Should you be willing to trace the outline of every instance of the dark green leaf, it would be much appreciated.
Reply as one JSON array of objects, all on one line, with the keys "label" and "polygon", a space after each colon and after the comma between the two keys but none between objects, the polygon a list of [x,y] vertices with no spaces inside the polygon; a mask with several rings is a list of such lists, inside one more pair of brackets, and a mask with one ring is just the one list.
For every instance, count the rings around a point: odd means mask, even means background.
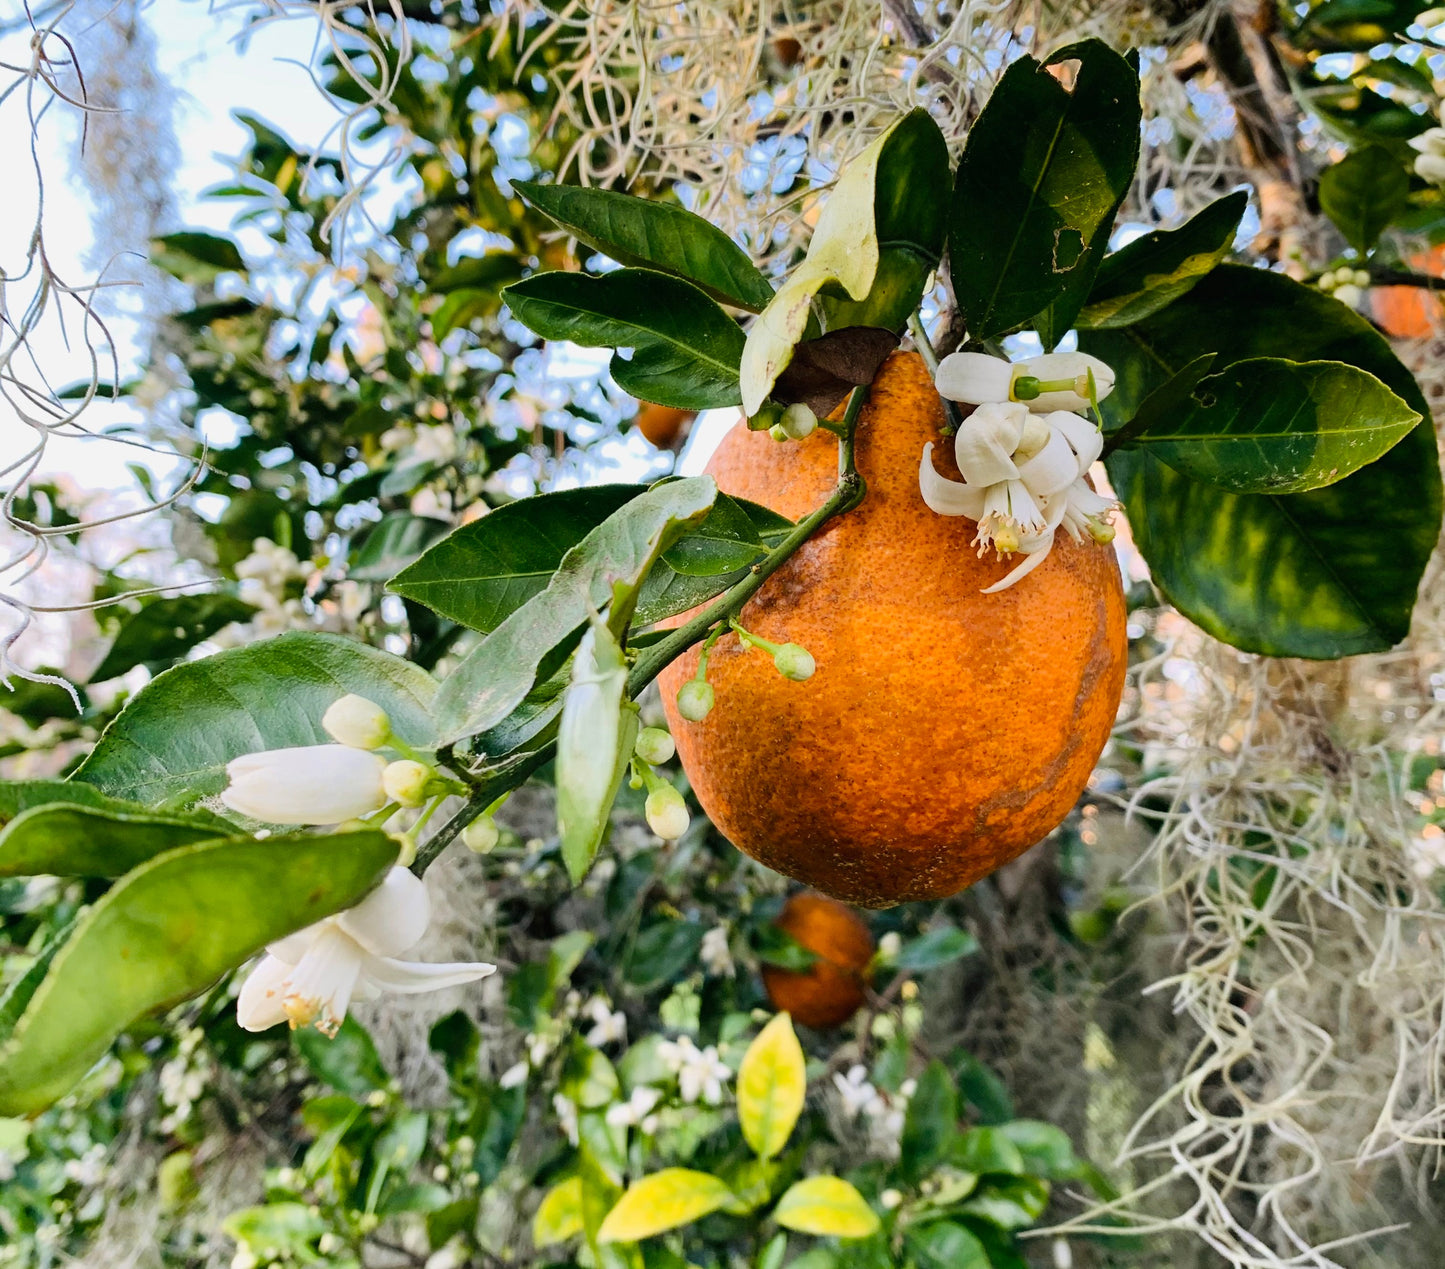
[{"label": "dark green leaf", "polygon": [[634,943],[626,971],[627,980],[641,990],[648,991],[673,982],[695,966],[697,955],[706,929],[698,922],[661,920],[643,930]]},{"label": "dark green leaf", "polygon": [[347,568],[347,577],[359,581],[388,581],[450,532],[451,526],[445,521],[404,512],[394,512],[385,516],[367,532],[352,555]]},{"label": "dark green leaf", "polygon": [[122,810],[55,803],[24,810],[0,830],[0,877],[38,875],[116,877],[166,850],[226,834],[231,827],[207,812],[176,816],[153,812],[132,803]]},{"label": "dark green leaf", "polygon": [[765,553],[761,538],[748,513],[735,501],[720,492],[712,509],[702,523],[685,534],[664,553],[663,561],[675,572],[689,576],[709,577],[744,569]]},{"label": "dark green leaf", "polygon": [[386,709],[396,733],[415,748],[430,748],[434,743],[431,709],[436,684],[423,670],[399,658],[337,635],[294,633],[179,665],[157,677],[135,696],[108,728],[74,777],[114,796],[124,796],[149,805],[185,805],[219,793],[226,785],[225,765],[234,758],[262,750],[330,742],[320,723],[324,712],[338,697],[355,692]]},{"label": "dark green leaf", "polygon": [[1349,244],[1365,255],[1374,248],[1381,234],[1409,202],[1410,182],[1405,162],[1396,154],[1380,146],[1371,146],[1353,152],[1341,161],[1327,168],[1319,178],[1319,205],[1339,229]]},{"label": "dark green leaf", "polygon": [[927,281],[940,262],[948,225],[948,206],[937,194],[948,187],[950,176],[947,144],[936,123],[924,109],[917,107],[895,125],[878,159],[874,195],[875,228],[879,249],[879,267],[868,295],[861,301],[823,296],[830,333],[848,327],[872,327],[900,333],[921,300]]},{"label": "dark green leaf", "polygon": [[48,1105],[70,1088],[103,1052],[118,1032],[145,1014],[198,993],[268,943],[357,902],[373,887],[396,858],[396,842],[378,830],[324,836],[282,835],[267,839],[225,839],[179,848],[150,860],[124,877],[83,916],[0,1053],[0,1115],[30,1114]]},{"label": "dark green leaf", "polygon": [[1011,1231],[1026,1228],[1036,1221],[1047,1205],[1050,1192],[1048,1183],[1030,1176],[1015,1176],[1005,1179],[998,1179],[984,1185],[961,1206],[960,1212],[976,1219],[989,1223],[1004,1231]]},{"label": "dark green leaf", "polygon": [[236,245],[229,239],[202,232],[185,231],[154,238],[151,242],[151,264],[190,285],[208,284],[222,273],[244,271],[245,263]]},{"label": "dark green leaf", "polygon": [[1242,217],[1248,205],[1248,195],[1241,190],[1212,202],[1178,229],[1156,231],[1143,235],[1104,259],[1076,324],[1081,328],[1115,329],[1139,321],[1180,298],[1224,259],[1229,252]]},{"label": "dark green leaf", "polygon": [[639,495],[613,514],[567,554],[546,588],[510,615],[446,680],[436,698],[436,716],[443,743],[494,728],[524,699],[540,678],[551,674],[574,643],[590,613],[599,611],[612,600],[614,584],[636,585],[661,553],[710,511],[717,492],[713,478],[705,476],[666,483]]},{"label": "dark green leaf", "polygon": [[[1244,649],[1274,655],[1328,658],[1389,648],[1406,634],[1418,584],[1438,535],[1441,501],[1440,478],[1432,430],[1420,426],[1382,458],[1329,488],[1291,495],[1236,494],[1192,480],[1142,452],[1120,450],[1107,459],[1112,483],[1126,504],[1131,528],[1157,586],[1176,607],[1211,634]],[[1116,425],[1133,414],[1152,391],[1204,352],[1218,352],[1221,366],[1256,356],[1343,361],[1373,374],[1417,411],[1429,414],[1422,394],[1382,337],[1346,306],[1279,274],[1222,264],[1179,302],[1127,330],[1082,332],[1081,347],[1115,367],[1116,389],[1103,403],[1106,420]]]},{"label": "dark green leaf", "polygon": [[957,1095],[952,1078],[942,1061],[933,1060],[918,1079],[916,1091],[909,1102],[902,1135],[900,1163],[905,1179],[912,1183],[918,1182],[942,1160],[956,1132],[958,1116]]},{"label": "dark green leaf", "polygon": [[1069,1136],[1055,1125],[1036,1120],[1016,1120],[998,1126],[996,1131],[1011,1141],[1019,1150],[1027,1169],[1032,1175],[1051,1180],[1067,1180],[1079,1176],[1084,1164],[1076,1157]]},{"label": "dark green leaf", "polygon": [[818,954],[803,946],[791,935],[772,922],[756,927],[751,937],[751,945],[755,954],[762,963],[793,971],[805,971],[819,960]]},{"label": "dark green leaf", "polygon": [[388,1077],[369,1033],[354,1017],[348,1015],[336,1035],[329,1038],[312,1027],[303,1027],[291,1032],[292,1043],[312,1072],[327,1084],[340,1092],[361,1096],[386,1086]]},{"label": "dark green leaf", "polygon": [[443,294],[460,290],[473,290],[490,291],[494,295],[503,287],[518,280],[522,272],[521,262],[516,255],[498,251],[479,257],[463,257],[454,265],[439,271],[429,282],[429,290]]},{"label": "dark green leaf", "polygon": [[982,1124],[998,1124],[1012,1119],[1014,1109],[1005,1083],[994,1071],[971,1054],[960,1052],[950,1056],[950,1065],[954,1073],[958,1090],[967,1103],[975,1108]]},{"label": "dark green leaf", "polygon": [[102,662],[90,677],[92,682],[101,682],[120,676],[139,664],[168,664],[182,656],[196,644],[230,624],[248,620],[256,611],[254,607],[233,596],[222,594],[204,594],[160,598],[148,602],[137,612],[127,617]]},{"label": "dark green leaf", "polygon": [[978,1127],[969,1130],[956,1140],[949,1153],[950,1163],[978,1176],[999,1174],[1016,1175],[1024,1173],[1025,1167],[1023,1155],[1016,1145],[996,1127]]},{"label": "dark green leaf", "polygon": [[919,937],[905,944],[894,963],[897,968],[914,971],[928,970],[972,954],[978,950],[978,943],[972,934],[951,925],[945,924],[932,928]]},{"label": "dark green leaf", "polygon": [[1057,51],[1048,65],[1075,58],[1080,64],[1072,93],[1042,63],[1024,56],[1008,68],[970,132],[959,168],[950,221],[950,254],[953,282],[971,337],[984,340],[1033,323],[1049,348],[1069,328],[1087,296],[1102,259],[1114,217],[1134,175],[1140,144],[1139,78],[1127,61],[1098,40],[1087,40]]},{"label": "dark green leaf", "polygon": [[991,1263],[983,1246],[976,1236],[958,1224],[944,1221],[929,1224],[909,1231],[907,1235],[907,1246],[917,1264],[917,1269],[989,1269]]},{"label": "dark green leaf", "polygon": [[1380,458],[1414,429],[1421,416],[1373,375],[1336,361],[1295,362],[1262,357],[1233,363],[1221,373],[1201,379],[1179,411],[1131,434],[1130,446],[1147,450],[1151,455],[1192,478],[1237,492],[1285,494],[1326,487]]},{"label": "dark green leaf", "polygon": [[739,404],[739,365],[745,339],[740,328],[714,300],[687,282],[652,270],[624,269],[600,276],[555,272],[538,275],[507,288],[503,295],[518,320],[548,340],[568,340],[584,346],[634,350],[630,360],[615,354],[610,365],[611,375],[621,388],[645,401],[694,410]]},{"label": "dark green leaf", "polygon": [[540,495],[512,502],[451,533],[393,579],[388,588],[474,630],[491,631],[531,597],[544,589],[565,555],[604,520],[645,490],[641,485],[606,485]]},{"label": "dark green leaf", "polygon": [[772,287],[737,244],[711,222],[677,205],[595,188],[518,182],[513,184],[523,197],[578,238],[623,265],[648,268],[688,280],[719,301],[754,312],[761,311],[773,297]]}]

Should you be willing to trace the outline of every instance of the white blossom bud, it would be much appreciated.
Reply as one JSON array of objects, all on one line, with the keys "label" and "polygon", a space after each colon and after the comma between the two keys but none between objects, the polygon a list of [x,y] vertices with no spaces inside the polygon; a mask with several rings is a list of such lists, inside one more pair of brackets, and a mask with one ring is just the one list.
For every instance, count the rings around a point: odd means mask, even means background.
[{"label": "white blossom bud", "polygon": [[391,733],[390,721],[386,711],[371,701],[356,694],[348,694],[333,702],[323,715],[322,724],[327,734],[340,744],[365,750],[374,750],[385,744]]},{"label": "white blossom bud", "polygon": [[378,755],[341,745],[315,745],[267,751],[241,756],[226,765],[230,783],[220,796],[224,805],[239,813],[271,824],[332,825],[378,811],[386,799],[382,778],[387,763]]},{"label": "white blossom bud", "polygon": [[650,792],[645,803],[645,816],[654,833],[665,840],[675,840],[681,837],[689,826],[690,816],[682,795],[672,786],[664,784]]},{"label": "white blossom bud", "polygon": [[671,735],[662,728],[648,727],[640,731],[635,742],[634,751],[641,760],[653,765],[665,763],[672,759],[676,751],[676,745]]},{"label": "white blossom bud", "polygon": [[773,658],[776,668],[783,677],[793,681],[805,681],[812,677],[816,669],[815,659],[806,649],[795,643],[788,643],[779,647]]},{"label": "white blossom bud", "polygon": [[494,849],[500,838],[500,831],[492,815],[482,815],[467,825],[462,834],[463,844],[472,852],[478,854],[487,854]]},{"label": "white blossom bud", "polygon": [[426,787],[433,774],[425,765],[415,760],[403,759],[388,764],[384,770],[382,780],[385,793],[388,799],[396,802],[405,807],[419,807],[426,799]]},{"label": "white blossom bud", "polygon": [[693,722],[702,722],[710,712],[715,702],[715,693],[712,685],[703,680],[693,679],[684,684],[677,694],[677,708],[682,717]]}]

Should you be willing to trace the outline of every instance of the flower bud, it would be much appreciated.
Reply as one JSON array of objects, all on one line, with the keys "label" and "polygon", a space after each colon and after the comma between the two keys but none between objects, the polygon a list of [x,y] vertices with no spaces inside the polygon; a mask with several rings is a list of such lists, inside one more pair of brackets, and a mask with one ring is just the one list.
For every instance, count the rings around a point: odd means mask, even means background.
[{"label": "flower bud", "polygon": [[1330,270],[1322,274],[1317,281],[1317,285],[1319,289],[1327,293],[1332,292],[1338,284],[1334,270]]},{"label": "flower bud", "polygon": [[816,429],[818,421],[814,411],[804,403],[794,403],[784,411],[779,425],[789,438],[796,440],[806,439]]},{"label": "flower bud", "polygon": [[341,745],[330,744],[280,749],[245,755],[226,764],[230,783],[220,796],[224,805],[239,813],[271,824],[330,825],[365,816],[381,808],[387,799],[383,786],[384,759],[375,754]]},{"label": "flower bud", "polygon": [[340,744],[364,750],[374,750],[385,744],[391,733],[389,717],[385,711],[373,702],[357,694],[348,694],[333,702],[323,715],[322,726],[329,736]]},{"label": "flower bud", "polygon": [[1014,374],[1014,366],[1006,360],[986,354],[973,352],[961,352],[949,355],[941,360],[935,379],[935,385],[939,394],[950,400],[972,404],[1003,403],[1010,400],[1010,388]]},{"label": "flower bud", "polygon": [[382,779],[384,790],[388,799],[396,802],[405,807],[420,807],[426,799],[426,787],[433,773],[423,764],[410,758],[389,763],[385,768]]},{"label": "flower bud", "polygon": [[714,705],[715,695],[712,685],[704,680],[693,679],[684,684],[677,694],[677,705],[680,715],[691,722],[700,722],[707,717]]},{"label": "flower bud", "polygon": [[500,831],[492,815],[482,815],[467,825],[462,834],[463,844],[475,854],[488,854],[494,849],[500,838]]},{"label": "flower bud", "polygon": [[1358,269],[1353,272],[1351,279],[1354,285],[1365,290],[1371,286],[1371,277],[1368,271],[1363,269]]},{"label": "flower bud", "polygon": [[647,821],[653,832],[665,840],[675,840],[681,837],[689,826],[690,816],[682,795],[670,785],[662,784],[653,790],[647,797],[644,810]]},{"label": "flower bud", "polygon": [[754,431],[769,430],[779,423],[783,413],[782,407],[775,403],[770,402],[763,405],[756,413],[747,419],[748,429]]},{"label": "flower bud", "polygon": [[1351,282],[1335,287],[1333,294],[1336,299],[1352,308],[1356,308],[1363,302],[1364,294],[1362,290]]},{"label": "flower bud", "polygon": [[784,427],[780,423],[769,428],[769,435],[774,442],[785,443],[792,439]]},{"label": "flower bud", "polygon": [[672,759],[676,751],[676,745],[671,735],[664,728],[648,727],[640,731],[634,746],[635,754],[643,761],[653,765],[665,763]]},{"label": "flower bud", "polygon": [[795,643],[788,643],[779,647],[773,658],[775,666],[782,676],[793,681],[804,681],[812,677],[816,668],[815,660],[807,650]]}]

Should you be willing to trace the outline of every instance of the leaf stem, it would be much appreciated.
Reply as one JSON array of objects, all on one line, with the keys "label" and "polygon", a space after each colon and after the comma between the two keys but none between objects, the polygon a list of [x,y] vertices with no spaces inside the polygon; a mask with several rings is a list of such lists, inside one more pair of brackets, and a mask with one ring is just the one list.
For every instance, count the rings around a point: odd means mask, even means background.
[{"label": "leaf stem", "polygon": [[[939,359],[928,334],[920,313],[916,310],[909,318],[909,329],[917,349],[925,362],[931,377],[936,379],[939,368]],[[954,435],[962,423],[962,418],[954,402],[944,399],[943,403],[947,421],[945,435]]]},{"label": "leaf stem", "polygon": [[[854,388],[842,421],[843,433],[839,442],[839,478],[826,501],[794,526],[791,532],[741,580],[704,611],[640,654],[628,677],[627,694],[632,699],[679,655],[729,622],[779,567],[828,521],[857,507],[866,495],[866,484],[856,467],[855,433],[858,420],[869,393],[868,386]],[[421,876],[449,844],[472,822],[555,757],[556,741],[552,740],[534,751],[509,756],[468,776],[473,788],[466,802],[419,848],[411,870]]]}]

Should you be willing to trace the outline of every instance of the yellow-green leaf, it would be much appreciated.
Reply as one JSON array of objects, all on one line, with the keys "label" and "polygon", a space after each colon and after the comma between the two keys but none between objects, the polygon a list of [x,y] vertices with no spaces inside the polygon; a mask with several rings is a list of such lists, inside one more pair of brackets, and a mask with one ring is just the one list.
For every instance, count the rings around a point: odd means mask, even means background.
[{"label": "yellow-green leaf", "polygon": [[785,1192],[772,1215],[778,1224],[801,1233],[851,1239],[868,1237],[879,1229],[879,1219],[863,1197],[849,1182],[833,1176],[816,1176],[799,1180]]},{"label": "yellow-green leaf", "polygon": [[726,1184],[710,1174],[683,1168],[668,1168],[640,1179],[631,1185],[608,1214],[598,1233],[599,1243],[634,1242],[689,1223],[718,1210],[732,1200],[732,1192]]},{"label": "yellow-green leaf", "polygon": [[543,1198],[534,1218],[533,1229],[533,1243],[539,1249],[565,1241],[584,1232],[582,1200],[583,1183],[581,1176],[574,1176],[553,1187]]},{"label": "yellow-green leaf", "polygon": [[783,1148],[803,1108],[806,1092],[805,1059],[788,1014],[780,1013],[773,1018],[751,1044],[739,1068],[736,1089],[741,1128],[745,1139],[760,1159],[770,1159]]}]

